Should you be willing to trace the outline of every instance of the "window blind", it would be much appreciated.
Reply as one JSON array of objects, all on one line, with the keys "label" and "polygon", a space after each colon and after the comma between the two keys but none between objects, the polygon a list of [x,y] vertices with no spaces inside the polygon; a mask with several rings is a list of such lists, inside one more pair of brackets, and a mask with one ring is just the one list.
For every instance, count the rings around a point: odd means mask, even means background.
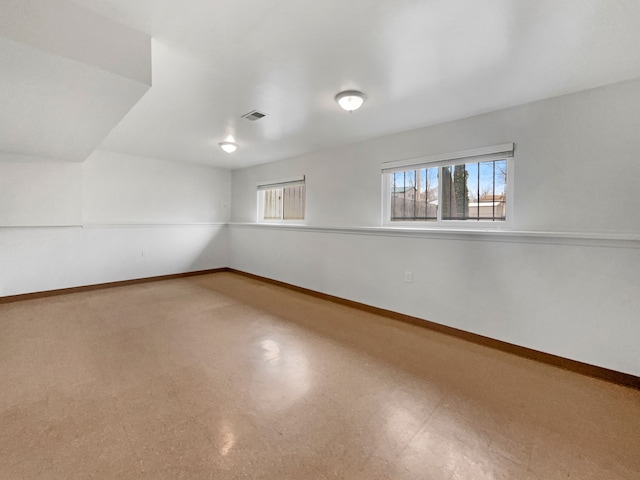
[{"label": "window blind", "polygon": [[480,162],[510,158],[514,157],[514,143],[508,143],[499,145],[474,149],[451,153],[441,154],[427,157],[423,157],[386,162],[382,163],[382,173],[391,173],[416,168],[416,169],[441,165],[454,165],[470,162]]},{"label": "window blind", "polygon": [[305,175],[302,176],[283,179],[260,182],[256,185],[258,190],[266,190],[276,188],[280,188],[292,186],[303,185],[305,184]]}]

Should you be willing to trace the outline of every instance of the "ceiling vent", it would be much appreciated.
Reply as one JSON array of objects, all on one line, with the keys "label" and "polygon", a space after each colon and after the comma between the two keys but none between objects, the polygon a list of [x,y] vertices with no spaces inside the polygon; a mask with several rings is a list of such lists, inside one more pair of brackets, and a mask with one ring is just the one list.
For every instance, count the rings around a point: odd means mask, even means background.
[{"label": "ceiling vent", "polygon": [[267,115],[256,110],[254,110],[250,112],[243,115],[241,117],[251,121],[255,121],[260,119],[266,116]]}]

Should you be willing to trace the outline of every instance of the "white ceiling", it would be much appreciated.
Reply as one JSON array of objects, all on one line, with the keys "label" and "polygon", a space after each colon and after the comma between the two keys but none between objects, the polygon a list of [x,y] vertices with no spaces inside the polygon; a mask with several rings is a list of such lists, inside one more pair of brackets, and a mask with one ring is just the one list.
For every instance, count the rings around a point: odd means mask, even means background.
[{"label": "white ceiling", "polygon": [[[640,77],[640,0],[179,0],[73,0],[124,25],[152,36],[152,87],[101,143],[100,148],[123,153],[232,168],[237,168],[280,159],[594,87]],[[362,89],[369,97],[364,106],[351,114],[341,111],[332,98],[343,89]],[[233,154],[226,154],[216,145],[232,134],[240,148]],[[253,123],[239,117],[255,108],[268,116]]]}]

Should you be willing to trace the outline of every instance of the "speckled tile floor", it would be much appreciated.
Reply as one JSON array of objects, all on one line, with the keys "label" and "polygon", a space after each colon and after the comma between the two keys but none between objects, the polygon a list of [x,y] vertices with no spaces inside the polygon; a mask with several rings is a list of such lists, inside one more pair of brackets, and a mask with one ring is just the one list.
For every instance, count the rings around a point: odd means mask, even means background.
[{"label": "speckled tile floor", "polygon": [[373,315],[231,273],[215,274],[0,304],[0,479],[37,479],[327,479],[561,479],[640,479],[640,391],[617,386],[469,343],[411,325]]}]

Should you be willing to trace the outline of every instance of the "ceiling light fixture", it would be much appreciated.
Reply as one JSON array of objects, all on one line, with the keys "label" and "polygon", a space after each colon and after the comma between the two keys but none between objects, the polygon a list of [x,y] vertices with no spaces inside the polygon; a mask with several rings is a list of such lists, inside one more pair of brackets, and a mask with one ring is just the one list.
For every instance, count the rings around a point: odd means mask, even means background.
[{"label": "ceiling light fixture", "polygon": [[336,95],[335,99],[342,108],[347,111],[351,112],[361,107],[364,102],[366,98],[365,94],[359,91],[353,90],[350,90],[341,92]]},{"label": "ceiling light fixture", "polygon": [[237,148],[237,144],[236,144],[232,142],[224,141],[226,142],[220,142],[219,145],[225,152],[229,153],[233,153]]}]

